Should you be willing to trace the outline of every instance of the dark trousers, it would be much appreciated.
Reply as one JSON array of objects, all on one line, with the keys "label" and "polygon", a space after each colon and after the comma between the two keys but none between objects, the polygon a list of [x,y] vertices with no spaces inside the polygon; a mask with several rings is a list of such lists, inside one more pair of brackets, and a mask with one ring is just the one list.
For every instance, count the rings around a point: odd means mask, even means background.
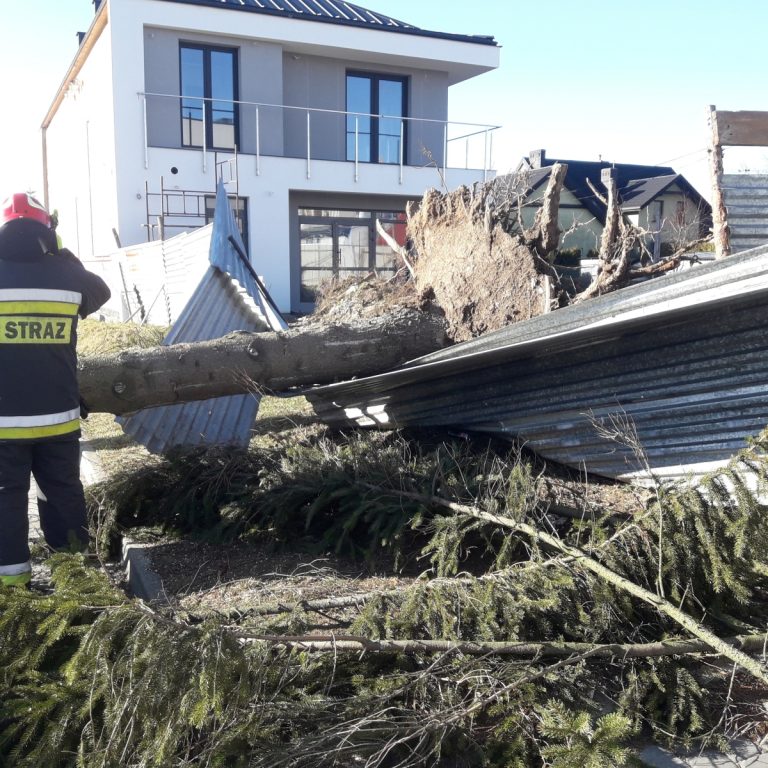
[{"label": "dark trousers", "polygon": [[34,476],[38,489],[38,507],[41,527],[47,544],[54,550],[85,549],[88,544],[88,528],[83,489],[79,474],[80,455],[79,440],[76,436],[35,442],[17,443],[10,441],[0,442],[0,566],[23,563],[30,558],[28,539],[29,530],[28,501],[30,474]]}]

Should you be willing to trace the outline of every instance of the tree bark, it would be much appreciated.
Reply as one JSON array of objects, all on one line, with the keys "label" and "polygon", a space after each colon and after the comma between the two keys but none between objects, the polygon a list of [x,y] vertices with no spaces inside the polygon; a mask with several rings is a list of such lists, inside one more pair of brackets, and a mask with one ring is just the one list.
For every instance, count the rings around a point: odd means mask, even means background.
[{"label": "tree bark", "polygon": [[604,200],[607,207],[606,220],[601,239],[597,277],[587,288],[575,297],[573,303],[579,303],[587,299],[607,293],[626,286],[630,276],[630,258],[631,248],[634,242],[633,228],[625,222],[622,212],[614,169],[604,169],[602,173],[602,181],[606,188],[607,196]]},{"label": "tree bark", "polygon": [[529,229],[524,231],[524,236],[529,246],[542,258],[551,263],[559,243],[560,236],[562,232],[559,226],[559,213],[560,197],[568,167],[567,164],[556,163],[552,168],[548,184],[541,206],[537,212],[533,226]]},{"label": "tree bark", "polygon": [[323,384],[382,372],[447,345],[443,323],[438,316],[414,310],[400,309],[384,317],[363,319],[355,326],[307,326],[278,333],[233,333],[221,339],[143,349],[130,349],[113,356],[83,358],[78,377],[81,395],[89,411],[124,415],[148,407],[200,400],[263,390],[282,391],[295,387]]}]

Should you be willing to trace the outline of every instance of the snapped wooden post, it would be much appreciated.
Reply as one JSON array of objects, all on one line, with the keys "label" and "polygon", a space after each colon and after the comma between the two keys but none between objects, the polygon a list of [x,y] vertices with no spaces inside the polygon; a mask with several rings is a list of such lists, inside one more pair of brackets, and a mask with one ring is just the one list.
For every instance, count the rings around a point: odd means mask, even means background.
[{"label": "snapped wooden post", "polygon": [[616,179],[616,171],[614,167],[601,169],[601,183],[607,189],[606,208],[606,218],[601,239],[600,252],[600,259],[608,264],[612,259],[614,246],[618,239],[619,233],[619,222],[621,214]]},{"label": "snapped wooden post", "polygon": [[708,109],[710,129],[710,146],[708,150],[711,181],[712,185],[712,201],[713,235],[717,260],[731,255],[730,232],[727,220],[727,212],[722,187],[723,165],[723,150],[719,133],[716,108],[711,104]]}]

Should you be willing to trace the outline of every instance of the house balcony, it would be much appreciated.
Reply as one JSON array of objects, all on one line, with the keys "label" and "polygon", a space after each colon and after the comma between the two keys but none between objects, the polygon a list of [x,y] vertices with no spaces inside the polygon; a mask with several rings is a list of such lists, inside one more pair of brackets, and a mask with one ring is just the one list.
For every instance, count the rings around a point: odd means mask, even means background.
[{"label": "house balcony", "polygon": [[142,92],[138,94],[142,106],[144,167],[149,170],[151,150],[158,149],[198,152],[201,172],[206,175],[211,164],[223,155],[251,156],[253,161],[237,169],[242,180],[245,174],[259,176],[276,171],[275,157],[301,163],[301,174],[309,181],[318,168],[337,163],[348,172],[344,179],[352,185],[381,182],[383,169],[387,169],[387,184],[404,185],[417,169],[428,169],[439,174],[444,185],[486,180],[494,176],[493,153],[494,134],[501,126],[415,117],[404,117],[275,104],[188,97],[159,93]]}]

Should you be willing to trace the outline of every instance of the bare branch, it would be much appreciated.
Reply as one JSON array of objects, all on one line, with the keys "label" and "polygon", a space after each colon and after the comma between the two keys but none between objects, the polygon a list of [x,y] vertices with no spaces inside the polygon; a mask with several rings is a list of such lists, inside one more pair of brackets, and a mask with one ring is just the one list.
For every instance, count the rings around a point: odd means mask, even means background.
[{"label": "bare branch", "polygon": [[397,242],[386,230],[378,217],[376,220],[376,228],[378,233],[390,248],[398,254],[407,268],[411,278],[415,277],[414,269],[409,259],[409,256],[406,249],[398,244]]},{"label": "bare branch", "polygon": [[[567,657],[586,654],[591,658],[605,659],[654,658],[669,656],[712,654],[714,649],[704,640],[668,640],[646,643],[629,643],[597,644],[574,642],[528,641],[512,642],[484,642],[414,639],[396,640],[392,639],[372,640],[361,636],[334,634],[274,635],[235,631],[234,635],[243,640],[263,642],[276,646],[313,651],[333,651],[393,653],[456,653],[468,656],[510,656],[527,658],[550,657]],[[724,638],[720,641],[743,651],[762,652],[768,640],[767,633]]]}]

